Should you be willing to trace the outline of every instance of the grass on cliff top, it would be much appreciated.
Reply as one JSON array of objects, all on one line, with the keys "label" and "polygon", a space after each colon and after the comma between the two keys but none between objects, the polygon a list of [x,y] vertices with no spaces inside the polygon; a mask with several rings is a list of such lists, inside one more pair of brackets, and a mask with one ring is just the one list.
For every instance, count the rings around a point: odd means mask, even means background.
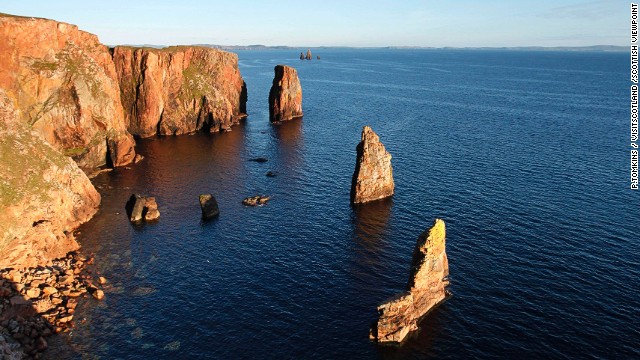
[{"label": "grass on cliff top", "polygon": [[43,173],[54,164],[61,168],[69,165],[67,158],[42,142],[25,132],[24,134],[12,133],[5,133],[0,136],[0,207],[6,207],[16,203],[22,197],[30,194],[44,201],[49,199],[49,193],[52,185],[43,178]]},{"label": "grass on cliff top", "polygon": [[133,51],[140,49],[152,52],[162,52],[173,53],[185,50],[191,48],[200,49],[211,50],[219,52],[226,52],[215,48],[197,45],[178,45],[163,47],[140,46],[126,45],[119,45],[114,47],[116,47],[125,49],[129,49]]}]

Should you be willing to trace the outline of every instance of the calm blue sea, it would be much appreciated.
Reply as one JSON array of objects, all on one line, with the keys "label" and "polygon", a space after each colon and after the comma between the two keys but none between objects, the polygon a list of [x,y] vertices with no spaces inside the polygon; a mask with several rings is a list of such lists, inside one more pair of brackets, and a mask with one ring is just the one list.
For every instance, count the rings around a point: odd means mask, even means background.
[{"label": "calm blue sea", "polygon": [[[629,189],[629,106],[628,53],[431,50],[376,50],[314,49],[322,60],[298,61],[299,51],[239,51],[240,67],[249,89],[248,119],[230,133],[159,138],[139,141],[137,150],[146,157],[139,165],[99,176],[95,181],[103,196],[102,210],[78,234],[85,252],[96,254],[95,271],[109,278],[105,301],[85,300],[76,311],[77,329],[53,340],[49,358],[160,359],[365,359],[482,358],[625,359],[640,358],[640,242],[638,238],[640,194]],[[405,288],[415,239],[438,217],[446,221],[452,297],[425,318],[418,332],[401,347],[381,348],[370,342],[367,335],[378,304]],[[355,149],[363,125],[371,125],[393,157],[396,194],[391,198],[354,209],[349,206],[350,182],[355,163]],[[304,119],[277,125],[269,124],[267,101],[275,64],[290,64],[298,70],[303,89]],[[132,192],[156,196],[161,214],[160,222],[139,228],[129,225],[123,207]],[[222,213],[217,221],[201,222],[198,194],[210,192],[216,196]],[[259,194],[273,196],[267,207],[243,207],[242,198]],[[255,157],[267,157],[266,164],[248,161]],[[264,175],[269,171],[277,172],[275,179]]]}]

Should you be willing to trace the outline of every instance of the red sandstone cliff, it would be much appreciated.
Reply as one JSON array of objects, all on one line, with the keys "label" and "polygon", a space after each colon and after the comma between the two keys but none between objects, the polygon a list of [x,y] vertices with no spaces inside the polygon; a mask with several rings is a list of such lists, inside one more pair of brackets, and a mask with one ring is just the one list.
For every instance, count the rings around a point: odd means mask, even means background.
[{"label": "red sandstone cliff", "polygon": [[71,158],[64,156],[41,138],[41,133],[29,130],[27,126],[20,121],[23,117],[15,107],[15,102],[0,88],[0,268],[11,267],[27,267],[49,263],[52,259],[65,256],[67,252],[79,248],[70,232],[82,223],[90,219],[97,210],[100,200],[100,196],[84,173]]},{"label": "red sandstone cliff", "polygon": [[297,72],[294,68],[284,65],[277,65],[274,69],[275,74],[269,96],[269,103],[270,121],[274,122],[281,121],[290,120],[294,118],[303,116],[302,107],[302,90]]},{"label": "red sandstone cliff", "polygon": [[157,135],[174,135],[191,133],[204,129],[214,132],[227,130],[245,116],[247,95],[245,85],[238,68],[237,55],[216,49],[190,46],[180,46],[161,49],[124,47],[113,48],[113,58],[120,82],[121,97],[125,112],[126,123],[131,134],[142,137]]},{"label": "red sandstone cliff", "polygon": [[19,116],[4,120],[22,124],[64,154],[71,156],[82,168],[93,168],[111,162],[115,167],[130,163],[135,155],[133,138],[126,130],[115,69],[108,47],[101,44],[96,36],[80,30],[76,26],[45,19],[29,18],[0,14],[0,87],[16,106]]}]

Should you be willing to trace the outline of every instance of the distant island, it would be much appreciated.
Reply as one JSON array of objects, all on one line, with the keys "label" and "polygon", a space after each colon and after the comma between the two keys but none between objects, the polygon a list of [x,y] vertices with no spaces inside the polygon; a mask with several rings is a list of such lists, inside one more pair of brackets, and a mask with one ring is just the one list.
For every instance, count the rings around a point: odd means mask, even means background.
[{"label": "distant island", "polygon": [[[323,46],[311,47],[314,49],[383,49],[402,50],[406,49],[425,50],[484,50],[507,51],[576,51],[619,52],[624,52],[629,50],[628,46],[605,45],[595,45],[591,46],[558,46],[554,47],[532,46],[506,47],[434,47],[412,46],[397,46],[375,47],[360,47],[338,46]],[[297,50],[305,48],[310,48],[307,46],[299,46],[301,47],[283,45],[271,46],[257,44],[251,45],[228,45],[206,44],[193,44],[193,46],[198,46],[209,47],[229,51],[274,50]],[[162,48],[167,47],[164,45],[137,44],[139,45],[131,45],[137,47]]]}]

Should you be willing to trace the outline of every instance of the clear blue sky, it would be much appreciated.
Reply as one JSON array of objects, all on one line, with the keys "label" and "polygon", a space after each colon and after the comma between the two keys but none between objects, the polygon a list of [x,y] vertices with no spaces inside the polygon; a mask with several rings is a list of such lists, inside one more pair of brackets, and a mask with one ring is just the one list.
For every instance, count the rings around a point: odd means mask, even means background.
[{"label": "clear blue sky", "polygon": [[353,0],[286,0],[266,1],[244,0],[228,1],[164,0],[156,1],[120,0],[100,1],[82,0],[1,0],[0,12],[28,16],[43,17],[76,24],[82,29],[98,35],[104,44],[156,44],[160,45],[201,43],[231,45],[257,44],[303,46],[456,46],[578,46],[602,44],[613,45],[629,45],[629,2],[618,0],[549,0],[531,1],[464,0],[456,1],[430,0]]}]

